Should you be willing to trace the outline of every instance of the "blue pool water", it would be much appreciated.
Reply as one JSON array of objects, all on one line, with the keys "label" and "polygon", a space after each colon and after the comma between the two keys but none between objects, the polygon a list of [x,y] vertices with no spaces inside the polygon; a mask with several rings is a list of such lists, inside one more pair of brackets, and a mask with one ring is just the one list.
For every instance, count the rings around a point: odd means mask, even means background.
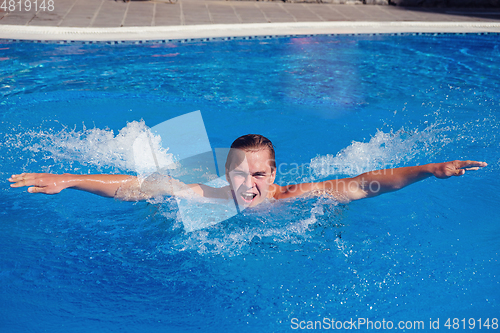
[{"label": "blue pool water", "polygon": [[[3,180],[0,192],[0,332],[291,332],[295,321],[345,320],[366,318],[372,321],[423,321],[426,332],[439,317],[441,330],[448,318],[472,318],[492,321],[499,317],[500,285],[499,201],[500,141],[499,133],[500,47],[498,35],[404,35],[317,36],[132,44],[112,44],[0,42],[0,175]],[[14,172],[122,173],[135,174],[131,143],[146,127],[200,109],[212,147],[228,147],[235,138],[246,133],[262,133],[275,143],[279,168],[278,184],[351,176],[369,170],[459,159],[483,160],[490,164],[485,169],[447,180],[428,179],[395,193],[342,205],[326,197],[310,197],[265,204],[211,227],[190,233],[184,232],[173,198],[139,203],[123,202],[69,190],[54,196],[30,195],[23,190],[10,188],[6,179]]]}]

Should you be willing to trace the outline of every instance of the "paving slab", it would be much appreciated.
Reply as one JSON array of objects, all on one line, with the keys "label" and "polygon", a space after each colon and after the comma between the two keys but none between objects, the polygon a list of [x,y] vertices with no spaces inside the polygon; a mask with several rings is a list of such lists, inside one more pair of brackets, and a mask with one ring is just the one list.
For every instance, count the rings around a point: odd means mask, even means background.
[{"label": "paving slab", "polygon": [[265,15],[257,5],[252,2],[247,3],[242,6],[238,4],[238,6],[235,5],[235,8],[241,19],[242,23],[262,23],[269,22]]},{"label": "paving slab", "polygon": [[210,14],[211,20],[212,18],[213,23],[218,24],[234,24],[241,23],[240,18],[236,14],[232,6],[228,3],[208,3],[207,8]]},{"label": "paving slab", "polygon": [[97,14],[92,22],[92,26],[103,27],[120,27],[123,23],[124,18],[126,13],[128,9],[128,4],[123,2],[119,2],[116,4],[112,2],[107,1],[103,2]]},{"label": "paving slab", "polygon": [[124,21],[123,26],[151,26],[153,23],[153,16],[155,7],[153,3],[149,3],[129,2],[128,5],[128,9]]},{"label": "paving slab", "polygon": [[337,6],[327,6],[327,8],[323,8],[323,6],[319,5],[310,8],[314,8],[315,12],[325,20],[328,21],[349,21],[349,16],[344,11],[341,7]]},{"label": "paving slab", "polygon": [[172,6],[162,3],[156,3],[155,6],[154,22],[153,26],[165,26],[178,25],[182,25],[181,14],[181,6]]},{"label": "paving slab", "polygon": [[322,18],[311,10],[310,11],[310,6],[303,4],[300,5],[302,6],[289,6],[286,4],[282,5],[288,13],[294,17],[297,22],[312,22],[320,20],[323,21]]}]

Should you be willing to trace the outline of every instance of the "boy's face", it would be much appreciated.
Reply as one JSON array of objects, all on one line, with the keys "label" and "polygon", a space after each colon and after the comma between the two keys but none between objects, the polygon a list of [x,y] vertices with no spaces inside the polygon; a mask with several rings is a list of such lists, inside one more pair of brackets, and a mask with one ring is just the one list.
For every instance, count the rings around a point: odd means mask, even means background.
[{"label": "boy's face", "polygon": [[267,197],[270,187],[274,181],[276,173],[271,167],[270,154],[268,149],[262,149],[257,151],[245,151],[245,157],[239,165],[235,165],[231,164],[232,171],[226,170],[226,177],[231,186],[234,193],[240,209],[250,207],[254,207],[264,201]]}]

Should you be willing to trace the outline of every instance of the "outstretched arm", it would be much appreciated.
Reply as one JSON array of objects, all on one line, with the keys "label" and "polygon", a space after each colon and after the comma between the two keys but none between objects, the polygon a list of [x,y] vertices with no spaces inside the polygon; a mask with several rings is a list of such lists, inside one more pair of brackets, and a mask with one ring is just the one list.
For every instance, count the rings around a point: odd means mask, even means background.
[{"label": "outstretched arm", "polygon": [[465,174],[466,170],[476,170],[487,165],[485,162],[469,161],[456,161],[428,164],[420,166],[407,167],[369,172],[350,179],[355,183],[351,184],[351,188],[347,188],[348,196],[350,200],[354,200],[372,197],[382,194],[398,190],[426,178],[433,176],[437,178],[444,179],[454,176],[460,176]]},{"label": "outstretched arm", "polygon": [[67,188],[75,189],[92,193],[105,197],[110,197],[126,201],[132,201],[145,200],[157,196],[169,195],[186,196],[193,194],[208,197],[222,197],[222,191],[204,185],[196,184],[185,184],[166,175],[154,174],[144,179],[140,179],[136,176],[103,174],[89,175],[59,174],[40,173],[24,173],[16,175],[12,175],[9,179],[13,188],[28,186],[28,193],[56,194]]},{"label": "outstretched arm", "polygon": [[23,174],[12,175],[9,179],[13,188],[28,186],[28,192],[31,193],[57,194],[63,190],[69,188],[85,191],[106,197],[114,197],[120,187],[137,182],[137,177],[125,175],[108,175],[104,174],[94,175],[55,174],[45,173],[21,173]]},{"label": "outstretched arm", "polygon": [[427,164],[420,166],[407,167],[374,171],[368,172],[352,178],[330,180],[318,183],[309,183],[293,185],[279,188],[275,194],[275,198],[288,198],[314,191],[327,191],[335,193],[342,199],[349,201],[372,197],[382,194],[398,190],[419,181],[432,176],[443,179],[453,176],[460,176],[464,174],[466,170],[477,170],[488,165],[484,162],[470,161],[457,161]]}]

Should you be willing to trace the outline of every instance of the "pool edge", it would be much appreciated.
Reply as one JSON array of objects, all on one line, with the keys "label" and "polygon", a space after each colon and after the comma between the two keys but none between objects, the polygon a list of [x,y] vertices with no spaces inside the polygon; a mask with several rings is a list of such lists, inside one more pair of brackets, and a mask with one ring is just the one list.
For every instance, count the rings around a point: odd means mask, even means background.
[{"label": "pool edge", "polygon": [[197,38],[232,37],[261,36],[309,35],[322,34],[362,34],[385,33],[474,33],[487,32],[500,33],[500,23],[494,22],[400,22],[396,21],[386,22],[374,22],[366,21],[350,22],[343,21],[339,22],[306,22],[274,23],[224,24],[177,26],[145,27],[94,28],[48,27],[32,26],[0,25],[0,39],[52,41],[63,41],[67,40],[82,41],[128,41],[151,40],[171,40]]}]

